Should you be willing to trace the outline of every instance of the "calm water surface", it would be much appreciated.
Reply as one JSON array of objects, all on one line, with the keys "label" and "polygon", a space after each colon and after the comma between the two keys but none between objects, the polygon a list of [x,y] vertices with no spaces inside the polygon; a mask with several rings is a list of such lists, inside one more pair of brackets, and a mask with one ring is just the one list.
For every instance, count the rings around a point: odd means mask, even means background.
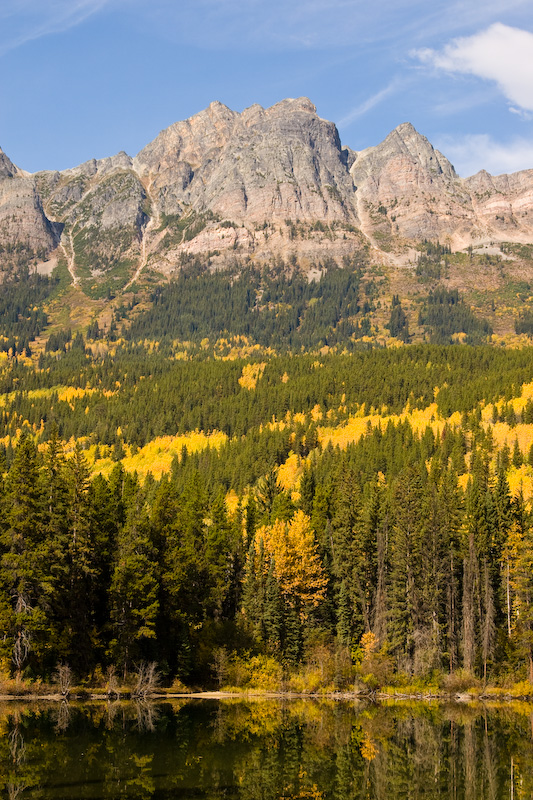
[{"label": "calm water surface", "polygon": [[404,799],[491,800],[533,798],[533,706],[525,704],[495,708],[429,704],[364,705],[341,702],[285,701],[191,701],[139,706],[131,703],[49,706],[14,703],[0,706],[0,781],[3,797],[55,799],[86,798],[238,798],[244,800],[347,798],[374,800]]}]

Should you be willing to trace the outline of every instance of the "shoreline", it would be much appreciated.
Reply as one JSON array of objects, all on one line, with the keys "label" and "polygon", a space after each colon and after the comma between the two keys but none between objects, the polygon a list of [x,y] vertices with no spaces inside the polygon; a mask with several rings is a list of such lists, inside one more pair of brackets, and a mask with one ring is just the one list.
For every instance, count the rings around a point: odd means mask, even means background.
[{"label": "shoreline", "polygon": [[129,692],[114,693],[100,692],[75,692],[64,695],[60,693],[38,693],[0,694],[0,703],[9,703],[14,701],[55,703],[70,702],[80,703],[103,702],[112,703],[119,702],[156,703],[168,700],[270,700],[281,701],[300,700],[381,703],[388,701],[415,701],[427,703],[452,703],[457,704],[497,702],[505,705],[515,702],[527,702],[533,704],[533,695],[513,695],[499,691],[476,694],[467,692],[455,693],[396,693],[333,692],[305,693],[274,691],[246,690],[235,692],[220,690],[210,691],[204,690],[192,692],[154,692],[144,697],[135,697]]}]

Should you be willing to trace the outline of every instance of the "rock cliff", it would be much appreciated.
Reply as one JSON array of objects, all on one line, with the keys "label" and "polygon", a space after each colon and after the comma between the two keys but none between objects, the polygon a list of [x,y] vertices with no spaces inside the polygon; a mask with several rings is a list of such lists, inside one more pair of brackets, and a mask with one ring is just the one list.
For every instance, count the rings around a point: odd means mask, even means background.
[{"label": "rock cliff", "polygon": [[259,260],[280,256],[312,263],[329,256],[339,259],[367,245],[377,258],[398,258],[421,239],[438,240],[458,249],[480,242],[532,242],[533,232],[533,170],[494,177],[485,172],[461,180],[448,160],[408,123],[401,124],[381,143],[358,153],[342,146],[335,124],[320,118],[308,98],[287,99],[266,110],[256,104],[239,114],[216,102],[202,112],[163,131],[133,158],[124,153],[101,160],[91,160],[71,170],[30,175],[19,170],[0,149],[0,254],[4,271],[21,265],[21,261],[48,257],[55,250],[68,260],[70,272],[86,286],[102,283],[115,288],[124,287],[148,268],[169,274],[178,267],[186,253],[209,255],[215,265],[244,254]]}]

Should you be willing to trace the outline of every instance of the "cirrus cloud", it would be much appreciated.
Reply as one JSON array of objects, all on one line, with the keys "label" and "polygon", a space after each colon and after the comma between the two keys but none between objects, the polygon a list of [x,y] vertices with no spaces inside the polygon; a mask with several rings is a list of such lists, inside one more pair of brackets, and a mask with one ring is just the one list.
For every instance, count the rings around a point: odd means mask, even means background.
[{"label": "cirrus cloud", "polygon": [[79,25],[109,4],[109,0],[50,0],[44,3],[33,0],[8,0],[0,10],[0,56],[28,42],[39,39],[50,34],[61,33]]}]

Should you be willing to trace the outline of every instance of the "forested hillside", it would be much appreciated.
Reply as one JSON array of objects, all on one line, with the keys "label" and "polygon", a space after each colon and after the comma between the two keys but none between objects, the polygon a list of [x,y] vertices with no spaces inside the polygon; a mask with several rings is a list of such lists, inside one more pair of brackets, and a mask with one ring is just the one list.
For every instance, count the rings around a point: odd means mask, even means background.
[{"label": "forested hillside", "polygon": [[[129,319],[129,332],[111,339],[93,326],[87,337],[63,329],[34,359],[6,352],[0,376],[3,477],[0,500],[2,662],[4,671],[23,678],[50,677],[59,664],[68,664],[78,679],[96,680],[111,669],[123,676],[143,661],[156,662],[167,684],[176,679],[190,685],[232,684],[306,689],[351,686],[356,680],[372,688],[420,676],[442,686],[453,679],[463,683],[533,680],[533,531],[531,508],[533,477],[533,370],[530,350],[479,346],[419,345],[346,351],[316,343],[311,353],[260,344],[260,327],[254,328],[257,300],[240,302],[233,313],[222,297],[187,345],[171,331],[181,293],[173,287],[153,298],[155,311]],[[328,296],[331,310],[351,302],[351,277],[333,271],[329,285],[298,287],[273,278],[270,297],[313,310],[312,298]],[[232,315],[250,326],[221,340],[220,331]],[[458,307],[459,298],[437,293],[426,308]],[[182,276],[183,293],[191,277]]]}]

